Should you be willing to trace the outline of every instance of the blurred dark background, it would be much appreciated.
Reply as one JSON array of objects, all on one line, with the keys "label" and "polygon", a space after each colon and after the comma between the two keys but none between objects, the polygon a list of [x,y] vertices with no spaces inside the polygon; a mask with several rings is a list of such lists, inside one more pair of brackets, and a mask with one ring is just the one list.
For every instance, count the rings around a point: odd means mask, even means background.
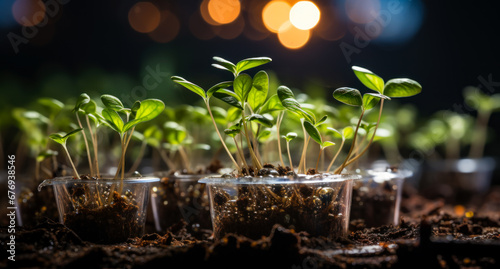
[{"label": "blurred dark background", "polygon": [[[497,11],[495,1],[465,2],[452,1],[390,0],[355,0],[313,1],[322,13],[319,23],[309,31],[310,38],[301,48],[292,49],[266,28],[262,15],[269,1],[254,0],[250,1],[214,0],[210,7],[209,1],[170,1],[150,0],[143,2],[134,1],[2,0],[0,7],[1,60],[0,81],[2,113],[8,113],[8,107],[24,105],[42,95],[62,99],[75,96],[82,92],[93,94],[112,93],[123,99],[161,98],[168,105],[198,101],[194,94],[185,94],[167,78],[171,75],[180,75],[201,85],[207,87],[221,80],[230,79],[229,73],[211,67],[212,56],[220,56],[234,62],[248,57],[269,56],[274,60],[265,67],[274,71],[281,83],[303,91],[315,97],[323,97],[333,102],[332,91],[338,86],[351,86],[366,91],[349,68],[353,65],[365,66],[387,80],[396,77],[410,77],[421,83],[424,92],[401,103],[414,103],[422,115],[429,115],[438,110],[459,110],[463,105],[462,89],[469,85],[478,86],[482,84],[481,78],[494,83],[492,88],[481,86],[487,94],[499,93],[500,76]],[[158,68],[163,74],[150,81],[156,86],[146,91],[141,86],[145,77]],[[232,23],[213,26],[215,19],[230,19],[234,12],[239,12]],[[499,116],[494,114],[489,125],[498,130]],[[281,1],[291,6],[298,1]],[[301,40],[290,40],[291,44],[299,44]],[[279,20],[279,14],[273,15],[273,20]]]}]

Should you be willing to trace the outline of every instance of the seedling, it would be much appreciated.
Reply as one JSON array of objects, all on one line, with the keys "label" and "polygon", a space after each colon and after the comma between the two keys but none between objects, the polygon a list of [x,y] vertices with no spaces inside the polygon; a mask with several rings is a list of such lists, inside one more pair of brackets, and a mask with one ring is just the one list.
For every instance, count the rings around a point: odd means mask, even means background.
[{"label": "seedling", "polygon": [[[355,74],[362,83],[368,88],[377,92],[376,94],[372,93],[367,93],[362,96],[358,89],[344,87],[334,90],[333,97],[337,100],[348,105],[358,107],[362,110],[356,126],[351,146],[346,158],[340,167],[335,170],[334,174],[340,174],[345,167],[359,159],[369,148],[375,137],[377,129],[379,125],[382,113],[384,101],[392,98],[407,97],[415,95],[421,92],[422,88],[420,84],[413,80],[405,78],[400,78],[392,79],[384,83],[383,79],[369,70],[355,66],[354,65],[352,68]],[[355,156],[351,158],[356,141],[360,125],[365,112],[375,107],[380,101],[379,115],[369,142],[361,152]]]},{"label": "seedling", "polygon": [[66,144],[68,138],[83,130],[84,129],[80,128],[72,131],[68,133],[63,133],[63,132],[51,134],[49,138],[58,143],[62,146],[73,169],[74,176],[78,178],[80,176],[79,175],[68,151]]},{"label": "seedling", "polygon": [[285,136],[281,136],[286,139],[287,145],[287,151],[289,159],[289,163],[292,171],[294,170],[293,165],[293,164],[290,152],[290,148],[289,144],[293,139],[297,137],[297,134],[294,132],[290,132]]}]

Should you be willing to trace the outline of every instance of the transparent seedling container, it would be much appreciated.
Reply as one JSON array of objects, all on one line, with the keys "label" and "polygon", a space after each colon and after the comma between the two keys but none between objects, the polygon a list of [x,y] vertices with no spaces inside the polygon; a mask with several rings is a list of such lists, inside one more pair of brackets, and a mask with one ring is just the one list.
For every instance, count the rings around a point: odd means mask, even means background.
[{"label": "transparent seedling container", "polygon": [[71,177],[60,177],[46,180],[39,185],[39,190],[45,186],[53,186],[58,209],[60,222],[72,230],[84,240],[96,243],[106,244],[124,242],[129,238],[142,236],[144,232],[146,216],[146,208],[149,201],[150,184],[160,179],[152,177],[127,178],[122,181],[110,178],[94,179],[75,179]]},{"label": "transparent seedling container", "polygon": [[269,235],[274,225],[279,224],[286,228],[306,232],[313,236],[323,236],[334,238],[346,235],[348,228],[352,186],[353,179],[360,178],[356,175],[337,175],[324,174],[311,176],[300,175],[296,177],[258,177],[224,178],[219,177],[205,178],[199,181],[206,184],[209,192],[214,238],[219,239],[230,232],[256,239]]}]

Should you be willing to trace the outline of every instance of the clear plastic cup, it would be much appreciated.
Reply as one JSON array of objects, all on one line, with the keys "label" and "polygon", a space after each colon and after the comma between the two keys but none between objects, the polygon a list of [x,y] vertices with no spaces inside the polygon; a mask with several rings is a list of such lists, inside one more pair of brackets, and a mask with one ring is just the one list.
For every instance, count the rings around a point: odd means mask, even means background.
[{"label": "clear plastic cup", "polygon": [[147,177],[128,178],[121,181],[116,179],[106,178],[95,180],[91,179],[87,180],[75,179],[71,177],[61,177],[45,180],[39,186],[39,190],[45,186],[53,186],[58,209],[60,222],[72,230],[84,240],[96,243],[107,244],[124,242],[129,238],[142,236],[144,232],[146,216],[146,209],[149,199],[150,184],[159,180],[159,178]]},{"label": "clear plastic cup", "polygon": [[169,175],[158,173],[154,175],[161,177],[160,181],[153,185],[151,191],[151,205],[154,218],[155,227],[158,232],[165,232],[171,226],[183,220],[187,223],[189,227],[195,230],[200,229],[212,229],[212,225],[210,217],[210,206],[205,184],[197,182],[202,178],[208,176],[199,174],[188,175],[178,174]]},{"label": "clear plastic cup", "polygon": [[411,176],[412,172],[405,170],[389,171],[366,170],[360,173],[361,178],[354,180],[351,210],[351,222],[356,223],[357,225],[361,224],[361,227],[376,227],[384,225],[398,225],[403,184],[405,179]]},{"label": "clear plastic cup", "polygon": [[229,233],[234,233],[254,239],[269,235],[274,225],[279,224],[286,228],[306,232],[313,236],[323,236],[334,238],[346,235],[348,228],[352,185],[353,179],[360,177],[355,175],[337,175],[323,174],[311,176],[300,175],[296,178],[288,177],[258,177],[224,178],[219,177],[205,178],[199,182],[207,184],[209,195],[214,236],[217,240]]}]

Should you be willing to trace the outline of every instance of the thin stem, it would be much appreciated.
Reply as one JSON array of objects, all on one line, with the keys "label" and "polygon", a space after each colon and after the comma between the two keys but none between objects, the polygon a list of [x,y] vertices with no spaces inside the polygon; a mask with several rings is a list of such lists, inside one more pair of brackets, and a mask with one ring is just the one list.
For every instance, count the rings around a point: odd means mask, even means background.
[{"label": "thin stem", "polygon": [[252,160],[254,166],[258,168],[256,169],[262,169],[262,166],[255,155],[252,145],[249,138],[249,134],[245,118],[245,114],[243,110],[242,113],[242,123],[244,128],[245,136],[245,137],[247,141],[247,146],[249,150]]},{"label": "thin stem", "polygon": [[97,177],[99,178],[101,177],[99,167],[98,158],[98,154],[97,131],[97,125],[94,134],[94,142],[95,140],[94,149],[94,157],[96,173]]},{"label": "thin stem", "polygon": [[345,167],[346,166],[352,163],[360,158],[368,150],[374,139],[379,125],[382,113],[384,101],[382,98],[379,111],[379,115],[374,131],[372,136],[369,142],[362,152],[358,155],[354,157],[346,163]]},{"label": "thin stem", "polygon": [[120,139],[121,149],[120,159],[118,163],[117,170],[115,174],[114,179],[118,179],[118,176],[120,173],[121,168],[122,160],[124,156],[123,152],[124,146],[125,135],[120,135]]},{"label": "thin stem", "polygon": [[68,158],[73,170],[74,175],[78,180],[79,176],[79,175],[73,162],[67,149],[66,145],[63,145],[63,148],[66,153],[67,157]]},{"label": "thin stem", "polygon": [[137,157],[135,161],[129,170],[127,174],[130,175],[135,171],[136,171],[140,164],[143,158],[147,144],[144,139],[141,145],[141,146],[138,157]]},{"label": "thin stem", "polygon": [[158,148],[158,153],[159,151],[160,156],[167,165],[171,171],[175,171],[176,170],[176,166],[174,162],[169,158],[164,150],[160,148]]},{"label": "thin stem", "polygon": [[343,147],[345,140],[344,138],[343,138],[340,146],[338,150],[337,151],[337,152],[331,161],[326,172],[328,173],[330,170],[336,159],[341,151],[341,150]]},{"label": "thin stem", "polygon": [[[264,162],[262,160],[262,157],[260,153],[260,149],[259,144],[257,138],[258,135],[260,131],[260,125],[258,125],[257,131],[254,135],[253,133],[253,129],[251,127],[250,129],[250,133],[255,149],[254,149],[257,159],[260,163]],[[253,123],[250,123],[250,127],[252,124]]]},{"label": "thin stem", "polygon": [[[91,175],[94,174],[93,171],[93,166],[92,164],[90,152],[86,135],[84,130],[82,130],[82,132],[84,140],[87,153],[88,161]],[[79,127],[83,129],[83,127],[81,123],[80,119],[78,115],[78,111],[75,113]]]},{"label": "thin stem", "polygon": [[127,137],[127,138],[123,151],[123,155],[121,167],[121,181],[120,194],[123,186],[122,185],[124,177],[125,165],[125,154],[127,150],[129,144],[133,135],[134,129],[135,131],[135,125],[131,130]]},{"label": "thin stem", "polygon": [[315,168],[316,171],[318,171],[319,163],[322,152],[324,148],[320,146],[319,154],[317,160]]},{"label": "thin stem", "polygon": [[302,168],[303,163],[305,154],[306,154],[307,142],[307,133],[303,124],[303,122],[301,122],[302,127],[304,135],[304,143],[300,160],[298,167],[298,169],[297,173],[301,173],[300,172]]},{"label": "thin stem", "polygon": [[475,134],[475,139],[472,140],[469,156],[471,158],[480,158],[483,156],[487,133],[487,126],[489,119],[491,115],[491,111],[486,111],[478,110],[478,117],[476,121]]},{"label": "thin stem", "polygon": [[97,149],[96,144],[97,144],[95,136],[90,123],[88,115],[86,114],[85,116],[91,139],[93,149],[94,153],[94,163],[93,161],[94,167],[93,172],[95,172],[95,174],[92,173],[91,175],[98,175],[97,160]]},{"label": "thin stem", "polygon": [[240,166],[238,164],[234,159],[231,153],[227,147],[219,131],[216,123],[210,108],[209,103],[207,98],[205,101],[205,102],[208,111],[214,125],[216,131],[222,144],[230,158],[236,167],[238,171],[240,170]]},{"label": "thin stem", "polygon": [[[280,113],[278,116],[276,125],[277,129],[277,137],[278,149],[278,153],[280,160],[282,166],[285,167],[285,165],[282,156],[281,152],[282,154],[280,139],[281,141],[280,132],[280,128],[282,120],[284,116],[284,112],[280,112]],[[287,141],[287,145],[288,147],[288,143]]]},{"label": "thin stem", "polygon": [[243,152],[242,153],[240,146],[239,148],[238,143],[234,135],[233,138],[233,139],[237,149],[237,151],[245,167],[249,168],[249,167],[245,159]]},{"label": "thin stem", "polygon": [[340,167],[336,169],[334,173],[336,174],[340,174],[347,164],[347,163],[356,143],[356,140],[360,124],[361,124],[362,119],[365,112],[365,110],[363,109],[357,124],[354,134],[352,143],[349,151],[343,163]]},{"label": "thin stem", "polygon": [[289,161],[291,168],[292,171],[294,171],[292,160],[290,152],[289,142],[287,139],[287,150]]},{"label": "thin stem", "polygon": [[190,164],[188,156],[186,152],[182,146],[179,146],[179,150],[178,150],[180,154],[183,164],[184,168],[188,171],[190,170]]}]

